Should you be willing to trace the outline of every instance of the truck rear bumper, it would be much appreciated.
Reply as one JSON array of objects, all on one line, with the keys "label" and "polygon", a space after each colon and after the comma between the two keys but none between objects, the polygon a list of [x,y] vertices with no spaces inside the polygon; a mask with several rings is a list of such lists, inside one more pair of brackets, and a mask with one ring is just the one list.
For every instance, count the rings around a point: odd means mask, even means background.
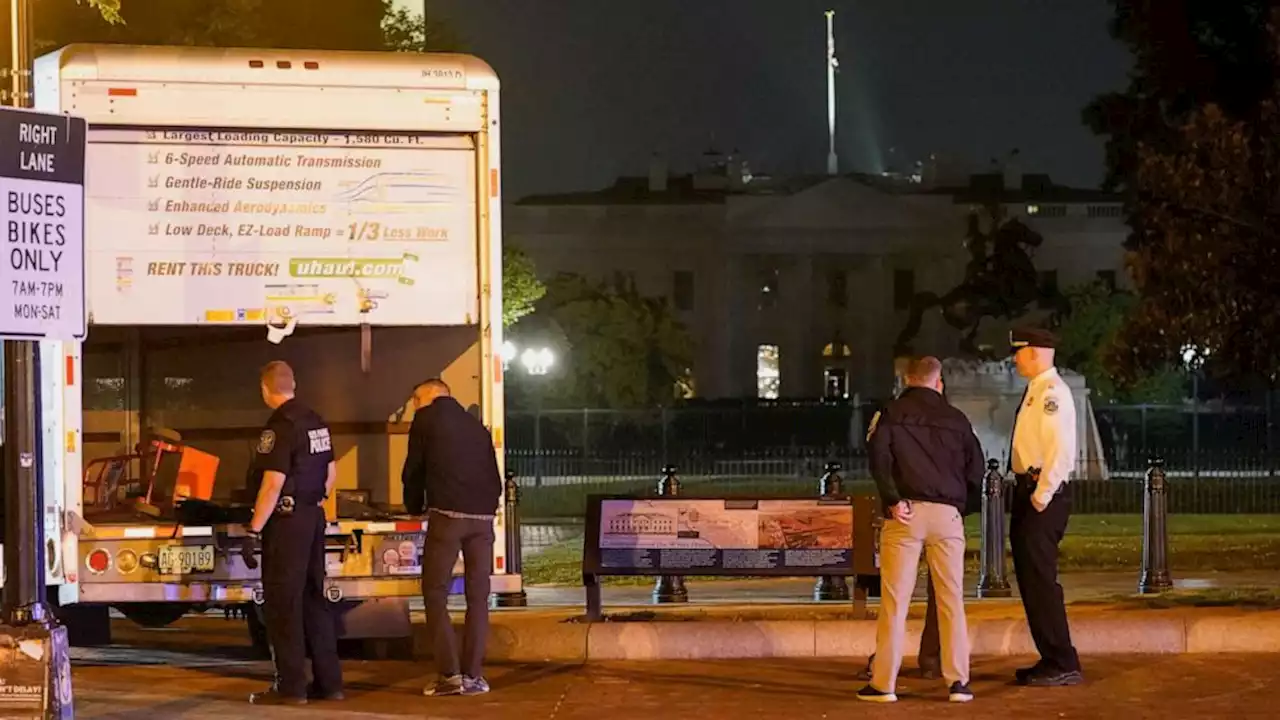
[{"label": "truck rear bumper", "polygon": [[[236,604],[261,601],[260,583],[237,583],[188,581],[180,583],[160,583],[140,582],[114,583],[82,582],[79,587],[79,602],[106,604],[142,602],[153,603]],[[421,582],[418,575],[392,578],[329,578],[326,582],[327,596],[332,602],[394,597],[407,598],[421,595]],[[516,593],[522,589],[521,575],[497,574],[491,576],[491,592],[495,594]],[[451,592],[460,593],[462,589],[462,578],[456,577]]]}]

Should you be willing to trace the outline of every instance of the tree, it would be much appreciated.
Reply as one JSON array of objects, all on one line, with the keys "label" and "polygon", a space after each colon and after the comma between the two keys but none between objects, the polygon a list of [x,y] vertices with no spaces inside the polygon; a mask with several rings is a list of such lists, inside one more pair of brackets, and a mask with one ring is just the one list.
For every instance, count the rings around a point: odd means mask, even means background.
[{"label": "tree", "polygon": [[1068,290],[1065,296],[1065,308],[1055,314],[1054,322],[1059,338],[1058,362],[1062,366],[1074,370],[1084,376],[1097,404],[1116,403],[1172,403],[1182,400],[1186,377],[1184,373],[1172,366],[1166,366],[1125,383],[1118,382],[1106,361],[1115,344],[1127,317],[1135,308],[1137,300],[1133,294],[1116,290],[1100,280]]},{"label": "tree", "polygon": [[518,327],[520,337],[535,337],[557,348],[558,363],[546,390],[558,403],[585,407],[632,408],[667,406],[677,399],[679,386],[687,381],[693,353],[693,339],[671,311],[665,299],[640,296],[633,284],[620,288],[592,282],[576,275],[561,274],[548,283],[546,295],[539,304],[538,311]]},{"label": "tree", "polygon": [[536,305],[546,294],[547,288],[537,277],[535,267],[531,258],[519,248],[507,244],[503,253],[503,326],[509,327],[534,311]]},{"label": "tree", "polygon": [[[96,9],[99,13],[102,19],[112,24],[116,24],[121,23],[123,19],[120,13],[120,0],[86,0],[86,4],[90,7]],[[78,4],[81,0],[76,0]]]},{"label": "tree", "polygon": [[1280,370],[1280,277],[1276,271],[1280,266],[1280,163],[1280,93],[1272,93],[1249,121],[1232,120],[1215,104],[1193,113],[1168,149],[1141,145],[1135,199],[1144,219],[1131,241],[1129,264],[1140,298],[1135,312],[1129,316],[1112,357],[1114,367],[1129,377],[1179,358],[1189,348],[1213,355],[1212,369],[1223,375],[1264,378],[1274,383]]},{"label": "tree", "polygon": [[1085,119],[1099,134],[1108,135],[1108,182],[1126,189],[1132,232],[1127,244],[1129,270],[1140,298],[1123,325],[1107,363],[1126,383],[1179,359],[1188,347],[1213,352],[1213,370],[1225,375],[1260,376],[1274,382],[1280,345],[1275,332],[1280,324],[1273,309],[1277,286],[1267,275],[1278,261],[1272,232],[1280,189],[1275,176],[1277,55],[1272,2],[1249,0],[1225,3],[1208,0],[1113,0],[1117,15],[1111,31],[1134,52],[1135,66],[1128,90],[1099,98],[1085,111]]},{"label": "tree", "polygon": [[1276,77],[1266,24],[1273,1],[1260,0],[1110,0],[1115,9],[1110,34],[1131,50],[1135,62],[1127,89],[1101,95],[1085,108],[1082,119],[1096,134],[1106,137],[1107,170],[1106,185],[1109,189],[1131,188],[1138,172],[1138,144],[1156,145],[1177,139],[1177,128],[1196,110],[1208,104],[1217,104],[1229,117],[1247,117],[1268,94]]},{"label": "tree", "polygon": [[[142,44],[298,48],[333,50],[386,50],[389,38],[383,24],[393,14],[390,0],[344,0],[326,5],[320,13],[314,0],[129,0],[121,7],[119,0],[95,0],[84,5],[63,0],[39,0],[35,17],[38,52],[44,52],[74,42],[109,42]],[[103,17],[117,22],[102,22]]]},{"label": "tree", "polygon": [[449,25],[425,13],[412,13],[404,7],[394,7],[390,0],[386,0],[386,13],[383,21],[384,43],[385,49],[410,52],[422,51],[425,47],[434,52],[461,52],[461,44]]}]

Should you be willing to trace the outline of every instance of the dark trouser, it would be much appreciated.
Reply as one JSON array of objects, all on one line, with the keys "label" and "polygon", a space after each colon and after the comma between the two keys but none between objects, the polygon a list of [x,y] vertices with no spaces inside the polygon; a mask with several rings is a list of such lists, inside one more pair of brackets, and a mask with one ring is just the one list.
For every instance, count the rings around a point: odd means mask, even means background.
[{"label": "dark trouser", "polygon": [[1030,500],[1035,486],[1030,480],[1019,477],[1013,499],[1010,538],[1016,580],[1032,638],[1041,657],[1041,665],[1052,671],[1066,672],[1080,670],[1079,658],[1072,643],[1065,609],[1063,591],[1058,581],[1059,545],[1064,535],[1071,509],[1071,488],[1065,484],[1043,512],[1037,511]]},{"label": "dark trouser", "polygon": [[310,654],[316,687],[323,693],[342,691],[342,673],[337,651],[335,624],[324,592],[325,578],[324,540],[325,524],[323,508],[299,505],[290,516],[273,516],[264,530],[262,572],[264,596],[264,618],[275,664],[278,692],[286,696],[303,697],[307,695],[306,658]]},{"label": "dark trouser", "polygon": [[[941,649],[938,619],[938,612],[932,579],[926,570],[927,603],[925,621],[918,653],[918,665],[922,670],[931,671],[941,671]],[[870,676],[875,658],[874,652],[868,660],[865,675]]]},{"label": "dark trouser", "polygon": [[918,663],[921,668],[927,670],[941,670],[941,650],[937,606],[932,579],[927,573],[926,581],[927,593],[927,602],[925,620],[918,656]]},{"label": "dark trouser", "polygon": [[[432,511],[428,517],[428,525],[423,554],[423,590],[427,623],[433,633],[434,655],[438,672],[446,677],[461,674],[477,678],[482,676],[482,666],[489,627],[488,606],[495,537],[492,520],[454,518]],[[448,596],[454,566],[460,551],[463,557],[466,612],[461,664],[458,656],[456,640],[447,607]]]}]

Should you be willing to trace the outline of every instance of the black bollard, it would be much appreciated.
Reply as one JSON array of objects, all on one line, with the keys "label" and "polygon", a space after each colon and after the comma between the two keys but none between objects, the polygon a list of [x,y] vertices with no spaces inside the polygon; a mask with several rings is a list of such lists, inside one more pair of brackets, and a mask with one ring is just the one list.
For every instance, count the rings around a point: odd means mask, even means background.
[{"label": "black bollard", "polygon": [[1168,497],[1164,459],[1157,457],[1149,459],[1149,468],[1146,474],[1143,521],[1143,553],[1139,589],[1142,594],[1158,593],[1173,587],[1168,565],[1168,546],[1167,529]]},{"label": "black bollard", "polygon": [[[688,602],[688,594],[682,576],[663,575],[658,578],[653,593],[653,599],[656,604],[683,603]],[[662,497],[674,497],[679,495],[679,482],[674,465],[664,467],[662,476],[657,484],[657,496]]]},{"label": "black bollard", "polygon": [[[839,576],[821,576],[814,587],[814,601],[849,601],[850,593],[846,578]],[[824,473],[820,479],[818,489],[820,498],[836,498],[843,495],[841,472],[842,467],[839,462],[827,462]]]},{"label": "black bollard", "polygon": [[978,598],[1007,598],[1012,596],[1012,591],[1007,579],[1005,553],[1006,528],[1005,523],[1005,478],[999,469],[999,462],[993,458],[987,462],[988,472],[984,478],[981,517],[982,522],[981,533],[980,559],[981,569],[977,592]]},{"label": "black bollard", "polygon": [[[507,471],[504,489],[505,543],[507,574],[520,575],[522,571],[522,547],[520,513],[519,514],[520,491],[514,471]],[[523,589],[523,579],[520,591],[494,594],[494,607],[527,607],[527,596]]]}]

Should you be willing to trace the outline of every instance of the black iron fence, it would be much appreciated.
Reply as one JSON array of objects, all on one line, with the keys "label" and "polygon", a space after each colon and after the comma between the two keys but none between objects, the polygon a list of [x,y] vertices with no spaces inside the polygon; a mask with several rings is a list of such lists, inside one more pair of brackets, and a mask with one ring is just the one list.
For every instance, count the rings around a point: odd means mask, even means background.
[{"label": "black iron fence", "polygon": [[[665,465],[678,466],[686,495],[754,494],[779,496],[816,493],[824,465],[833,460],[841,463],[851,491],[872,489],[863,438],[874,407],[867,404],[796,404],[642,411],[567,410],[508,414],[507,462],[526,488],[524,512],[528,518],[580,518],[588,495],[596,493],[651,493]],[[1137,513],[1143,506],[1142,481],[1150,456],[1164,457],[1168,475],[1170,513],[1280,513],[1280,455],[1269,407],[1147,406],[1111,406],[1095,409],[1103,465],[1081,458],[1073,488],[1076,513]]]}]

